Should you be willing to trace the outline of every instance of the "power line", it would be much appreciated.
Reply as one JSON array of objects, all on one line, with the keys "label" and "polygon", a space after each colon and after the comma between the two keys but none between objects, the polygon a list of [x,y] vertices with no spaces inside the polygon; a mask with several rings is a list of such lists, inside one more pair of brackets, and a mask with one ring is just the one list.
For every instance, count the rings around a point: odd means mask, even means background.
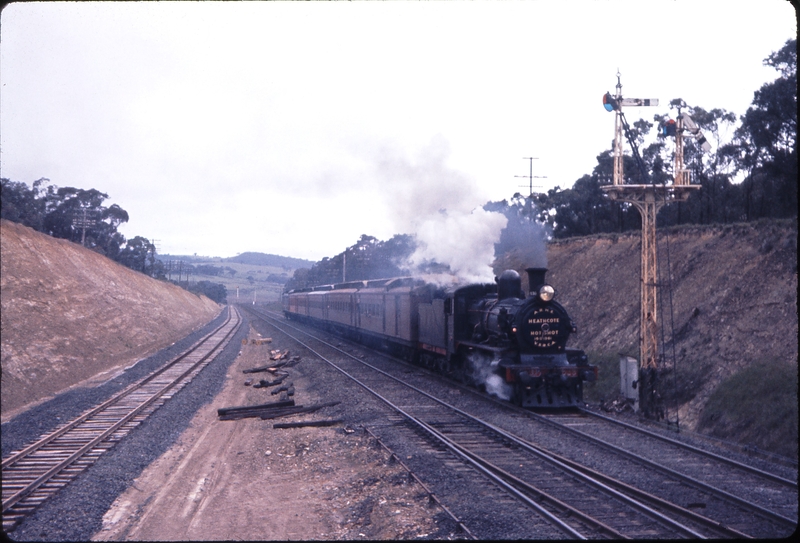
[{"label": "power line", "polygon": [[[533,220],[532,204],[533,198],[533,187],[534,189],[533,180],[535,178],[547,178],[547,176],[534,176],[532,173],[532,168],[533,160],[537,160],[539,157],[524,157],[522,158],[529,161],[529,175],[523,176],[515,175],[515,177],[520,178],[529,178],[529,195],[527,203],[528,213],[530,220]],[[541,186],[537,185],[537,188],[541,188]]]}]

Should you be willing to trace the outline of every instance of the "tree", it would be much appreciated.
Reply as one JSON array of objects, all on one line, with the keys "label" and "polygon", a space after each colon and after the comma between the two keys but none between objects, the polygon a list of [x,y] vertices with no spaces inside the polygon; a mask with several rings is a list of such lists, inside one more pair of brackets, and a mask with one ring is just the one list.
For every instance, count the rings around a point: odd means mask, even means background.
[{"label": "tree", "polygon": [[[670,109],[677,109],[679,114],[686,114],[695,122],[711,145],[711,151],[704,152],[696,139],[687,132],[684,133],[684,167],[689,171],[691,184],[700,184],[703,190],[691,192],[686,202],[679,202],[663,207],[659,214],[659,224],[699,223],[703,224],[722,221],[731,216],[731,206],[736,206],[735,202],[731,201],[729,189],[734,168],[726,152],[725,135],[732,129],[737,117],[732,113],[720,108],[706,110],[701,107],[688,106],[681,98],[675,98],[670,103]],[[674,147],[666,144],[669,138],[661,130],[652,148],[658,147],[658,156],[653,158],[652,167],[657,171],[653,176],[655,182],[668,183],[674,178]],[[654,115],[654,120],[663,128],[669,119],[669,115]]]},{"label": "tree", "polygon": [[222,283],[214,283],[204,280],[189,286],[188,290],[193,293],[205,295],[213,301],[222,304],[227,303],[227,289]]},{"label": "tree", "polygon": [[405,234],[396,235],[384,242],[372,236],[363,234],[356,243],[333,257],[325,257],[308,268],[297,268],[292,276],[286,283],[284,289],[288,290],[342,282],[344,269],[346,273],[343,277],[348,281],[353,281],[396,277],[408,274],[407,263],[410,256],[417,248],[413,237]]},{"label": "tree", "polygon": [[4,178],[0,180],[2,190],[0,196],[0,218],[20,223],[41,232],[45,210],[45,202],[40,196],[42,183],[50,181],[44,177],[34,182],[30,190],[24,182],[15,182]]},{"label": "tree", "polygon": [[780,75],[775,81],[764,85],[754,93],[752,105],[741,118],[741,124],[735,134],[735,141],[729,150],[740,171],[746,174],[744,183],[745,203],[745,215],[748,220],[764,216],[796,216],[798,203],[797,196],[797,77],[796,38],[787,41],[783,48],[764,59],[764,64],[777,70]]},{"label": "tree", "polygon": [[[108,195],[95,189],[80,189],[72,187],[59,187],[55,185],[42,186],[50,179],[42,178],[33,183],[30,190],[25,183],[2,179],[2,218],[18,222],[52,236],[82,243],[89,248],[116,260],[121,246],[125,243],[125,238],[117,230],[120,224],[129,221],[128,213],[117,204],[106,207],[102,205]],[[82,226],[76,225],[76,221],[87,219],[87,223]]]},{"label": "tree", "polygon": [[547,218],[552,227],[554,238],[560,238],[588,235],[603,232],[614,231],[618,221],[614,208],[614,204],[600,188],[601,184],[598,175],[585,175],[573,183],[573,188],[562,190],[558,187],[549,191],[547,195],[546,203],[550,209]]},{"label": "tree", "polygon": [[297,268],[294,272],[292,277],[288,280],[284,288],[287,292],[294,289],[306,288],[306,287],[310,286],[308,278],[309,277],[310,269],[308,268]]},{"label": "tree", "polygon": [[119,252],[119,262],[126,266],[143,273],[148,273],[148,262],[151,269],[155,262],[155,246],[147,239],[141,236],[137,236],[132,239],[127,241],[126,246]]}]

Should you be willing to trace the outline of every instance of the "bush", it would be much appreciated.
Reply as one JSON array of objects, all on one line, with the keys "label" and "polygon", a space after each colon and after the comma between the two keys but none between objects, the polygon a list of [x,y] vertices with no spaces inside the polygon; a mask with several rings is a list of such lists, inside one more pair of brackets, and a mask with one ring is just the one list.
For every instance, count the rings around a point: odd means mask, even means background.
[{"label": "bush", "polygon": [[617,398],[620,394],[620,382],[619,353],[595,352],[587,352],[590,364],[598,366],[598,379],[594,382],[584,384],[584,401],[588,403],[599,403],[603,400],[608,400],[613,398]]},{"label": "bush", "polygon": [[796,364],[781,362],[763,362],[743,369],[722,382],[711,395],[699,419],[698,430],[706,432],[717,437],[755,446],[785,456],[796,457],[798,453],[798,377]]},{"label": "bush", "polygon": [[227,291],[225,286],[220,283],[213,283],[204,280],[191,285],[186,289],[191,292],[204,295],[216,302],[222,304],[227,303]]}]

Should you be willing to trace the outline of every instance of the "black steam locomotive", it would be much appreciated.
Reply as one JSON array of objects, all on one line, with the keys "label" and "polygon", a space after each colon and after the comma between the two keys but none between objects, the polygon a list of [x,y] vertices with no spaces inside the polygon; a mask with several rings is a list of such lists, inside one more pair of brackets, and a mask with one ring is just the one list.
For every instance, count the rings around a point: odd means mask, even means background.
[{"label": "black steam locomotive", "polygon": [[582,403],[582,382],[596,380],[597,368],[589,364],[583,351],[566,348],[567,339],[576,329],[566,310],[554,299],[555,291],[545,280],[546,268],[528,268],[529,296],[522,292],[520,275],[509,269],[496,278],[496,284],[474,284],[452,288],[443,288],[411,277],[342,283],[290,291],[282,296],[285,317],[310,322],[365,344],[384,349],[432,368],[522,406],[539,407],[567,407]]}]

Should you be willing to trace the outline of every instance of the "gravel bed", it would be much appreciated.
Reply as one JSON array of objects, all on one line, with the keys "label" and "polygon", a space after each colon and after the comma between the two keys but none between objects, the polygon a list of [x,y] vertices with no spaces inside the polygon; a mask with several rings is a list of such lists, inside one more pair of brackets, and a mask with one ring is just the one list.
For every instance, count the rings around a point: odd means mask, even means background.
[{"label": "gravel bed", "polygon": [[[439,397],[447,398],[449,402],[468,412],[474,413],[531,441],[599,470],[620,478],[653,494],[662,496],[680,504],[704,503],[704,514],[724,521],[738,524],[742,522],[756,530],[755,535],[766,537],[784,536],[767,522],[757,521],[714,499],[682,485],[675,488],[670,484],[668,490],[659,485],[661,478],[652,476],[646,469],[575,437],[531,419],[525,413],[517,413],[508,406],[492,402],[444,380],[438,382],[422,370],[399,365],[376,356],[365,354],[359,348],[325,334],[319,333],[315,335],[327,338],[332,343],[360,358],[368,357],[371,363]],[[413,469],[422,473],[429,472],[434,479],[447,471],[445,466],[434,467],[431,463],[431,469],[412,460]],[[418,450],[420,446],[407,439],[397,439],[397,447],[402,451]],[[488,531],[480,537],[511,537],[507,532],[492,532],[491,527],[487,526]],[[695,445],[708,449],[708,444],[700,444],[694,439]],[[385,438],[387,443],[392,443],[391,434]],[[414,452],[409,452],[408,456],[416,460]],[[779,471],[773,465],[769,471]],[[470,517],[470,513],[464,513],[466,519]],[[759,464],[751,459],[749,464]],[[527,537],[518,534],[514,537]],[[383,426],[389,428],[383,420]],[[753,526],[754,520],[758,527]],[[734,456],[729,453],[724,456]]]},{"label": "gravel bed", "polygon": [[[563,538],[564,534],[555,528],[528,507],[501,490],[487,478],[473,470],[408,426],[394,410],[337,371],[321,361],[306,362],[296,367],[307,371],[312,367],[314,372],[313,391],[327,401],[342,401],[339,405],[327,411],[334,418],[343,418],[352,427],[367,426],[418,476],[449,510],[459,518],[478,539],[542,539]],[[376,365],[383,365],[385,360],[335,337],[322,333],[314,333],[345,351]],[[431,376],[412,368],[394,366],[394,370],[408,377],[430,381]],[[311,340],[313,348],[337,362],[344,356]],[[299,346],[296,352],[308,361],[316,357]],[[435,382],[445,391],[451,389],[448,381]],[[273,328],[264,325],[263,329],[267,335],[277,334]],[[475,397],[476,401],[486,403],[484,398]],[[452,522],[440,526],[451,529]],[[260,325],[253,324],[255,329],[261,331]],[[446,533],[444,529],[439,532],[439,537]]]},{"label": "gravel bed", "polygon": [[[247,336],[248,328],[247,316],[242,314],[243,320],[239,330],[226,347],[201,373],[114,447],[101,456],[95,463],[23,521],[11,535],[15,541],[87,541],[102,525],[102,517],[114,501],[149,464],[170,448],[187,426],[198,409],[212,400],[222,387],[228,367],[238,355],[242,339]],[[224,320],[225,311],[217,319],[167,348],[140,362],[120,375],[96,388],[75,388],[21,414],[2,426],[2,451],[4,456],[39,437],[43,433],[49,431],[156,369],[206,335]]]},{"label": "gravel bed", "polygon": [[[280,338],[280,343],[290,350],[293,355],[300,355],[302,362],[291,368],[291,372],[308,380],[301,396],[314,395],[321,402],[341,402],[335,406],[324,408],[324,418],[345,420],[345,437],[349,431],[360,439],[366,440],[368,435],[363,428],[385,427],[387,419],[395,413],[379,400],[326,363],[319,360],[315,354],[286,337],[272,326],[254,318],[252,322],[252,328],[264,336]],[[465,536],[453,520],[443,509],[428,503],[428,497],[420,486],[417,500],[421,503],[426,504],[425,508],[436,526],[437,530],[427,535],[424,539],[457,539]],[[399,456],[408,467],[407,453]],[[358,518],[359,512],[354,510],[351,514]],[[305,403],[297,397],[298,403]],[[333,338],[334,345],[339,340]],[[317,349],[316,343],[312,348]]]},{"label": "gravel bed", "polygon": [[[521,413],[504,402],[497,402],[495,409],[489,409],[486,396],[468,388],[428,372],[421,368],[404,366],[378,356],[372,364],[414,385],[418,386],[438,397],[455,401],[458,407],[471,412],[479,412],[488,409],[487,413],[495,413],[495,424],[502,427],[506,420],[520,419],[525,427],[535,423],[525,413]],[[745,455],[720,446],[701,435],[688,432],[678,433],[657,424],[651,424],[646,421],[641,421],[637,415],[625,413],[612,415],[602,413],[610,418],[617,418],[621,421],[680,442],[780,476],[790,480],[796,480],[798,475],[797,469],[789,466],[771,462],[763,458]],[[331,339],[334,344],[342,340]]]},{"label": "gravel bed", "polygon": [[[747,454],[739,451],[746,450],[745,446],[733,443],[726,443],[722,440],[685,430],[677,431],[661,423],[653,422],[641,419],[639,415],[630,412],[614,413],[607,413],[591,406],[588,410],[644,429],[649,431],[730,459],[791,480],[796,480],[798,476],[796,461],[788,458],[757,450],[752,454]],[[777,461],[769,461],[770,456],[774,457]]]},{"label": "gravel bed", "polygon": [[[780,537],[786,534],[770,522],[756,519],[729,505],[684,485],[660,485],[661,477],[655,476],[638,464],[562,431],[537,421],[500,402],[488,402],[483,398],[461,388],[454,387],[447,391],[447,383],[427,383],[423,372],[413,371],[406,374],[405,380],[418,386],[462,409],[543,447],[652,493],[681,505],[703,503],[702,514],[725,522],[745,524],[755,535],[763,537]],[[656,447],[656,451],[670,447],[643,437],[642,446]],[[757,501],[760,489],[756,487],[749,497]],[[741,488],[737,495],[747,494],[748,488]],[[782,471],[780,467],[772,466],[769,471]],[[708,449],[696,441],[693,445]],[[639,444],[638,440],[630,445]]]}]

